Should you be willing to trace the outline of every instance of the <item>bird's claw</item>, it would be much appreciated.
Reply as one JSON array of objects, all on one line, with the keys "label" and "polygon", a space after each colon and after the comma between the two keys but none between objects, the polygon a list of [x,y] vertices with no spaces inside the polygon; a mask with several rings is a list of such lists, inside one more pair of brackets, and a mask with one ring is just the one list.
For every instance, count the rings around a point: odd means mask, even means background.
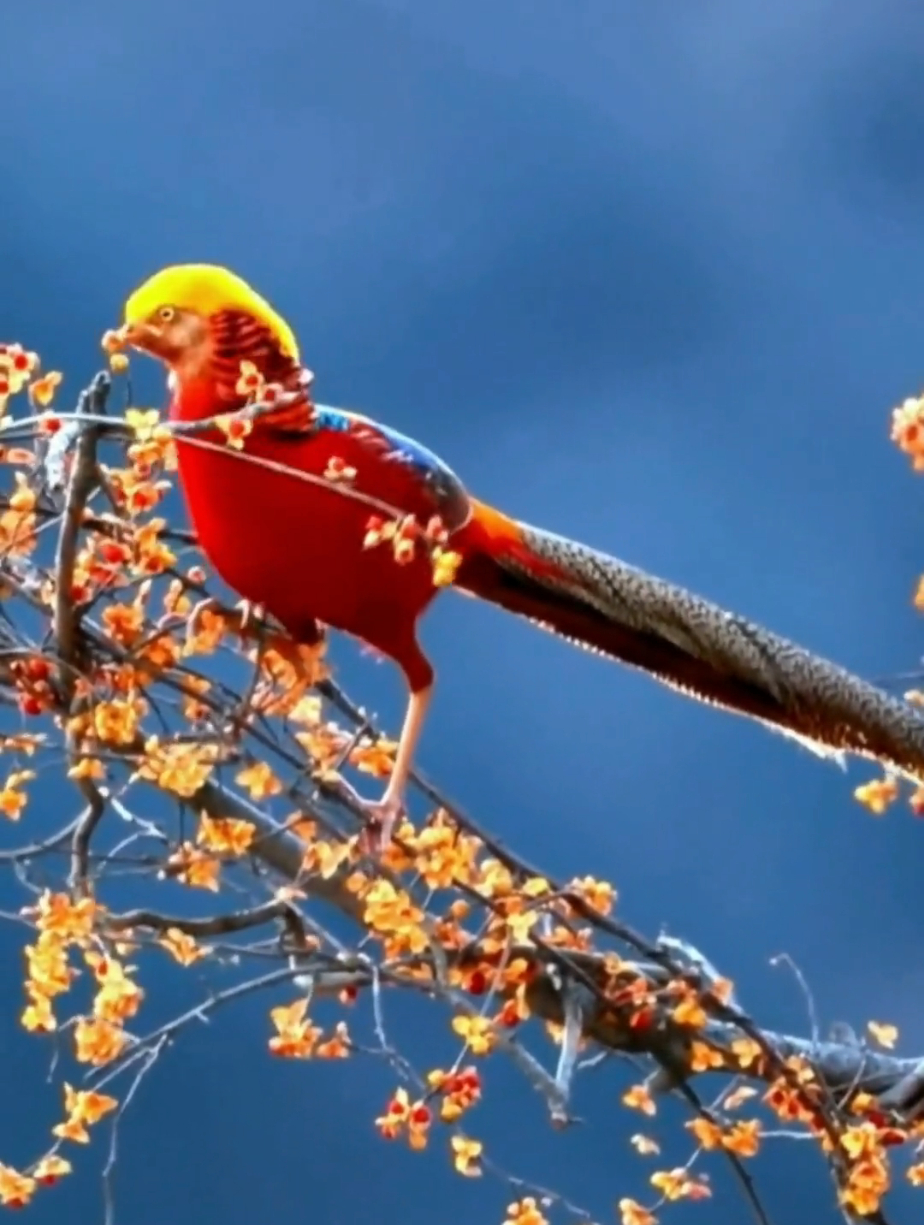
[{"label": "bird's claw", "polygon": [[366,819],[366,824],[360,834],[359,845],[364,854],[379,856],[390,847],[393,830],[396,824],[404,814],[404,806],[400,801],[384,799],[376,802],[364,801],[363,806]]},{"label": "bird's claw", "polygon": [[215,596],[205,596],[194,604],[186,618],[187,630],[192,634],[198,631],[203,615],[208,611],[217,611],[220,607],[219,602]]},{"label": "bird's claw", "polygon": [[229,608],[214,596],[205,596],[194,605],[187,617],[187,624],[193,632],[197,631],[205,612],[211,612],[223,619],[233,631],[244,637],[253,636],[259,633],[259,620],[262,613],[261,607],[246,599],[239,600],[234,608]]},{"label": "bird's claw", "polygon": [[360,810],[366,822],[359,835],[359,849],[363,854],[378,857],[389,847],[396,823],[406,814],[403,800],[386,795],[376,801],[367,800],[358,794],[351,784],[341,779],[341,784],[352,804]]},{"label": "bird's claw", "polygon": [[315,683],[317,676],[314,666],[318,656],[318,647],[305,643],[301,643],[286,633],[266,628],[263,623],[265,611],[262,606],[245,599],[240,600],[234,608],[229,608],[210,595],[197,602],[186,618],[187,643],[201,631],[204,614],[211,612],[221,620],[225,629],[237,635],[244,641],[258,641],[265,651],[272,651],[293,669],[297,681],[303,691]]}]

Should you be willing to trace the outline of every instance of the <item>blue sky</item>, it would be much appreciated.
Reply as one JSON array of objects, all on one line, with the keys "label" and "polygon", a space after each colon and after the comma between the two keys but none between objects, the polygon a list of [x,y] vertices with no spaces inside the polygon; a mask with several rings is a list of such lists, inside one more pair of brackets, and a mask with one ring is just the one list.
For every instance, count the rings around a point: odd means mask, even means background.
[{"label": "blue sky", "polygon": [[[77,386],[99,363],[98,339],[129,289],[163,263],[196,259],[226,262],[254,281],[294,323],[320,399],[374,414],[438,451],[481,498],[701,591],[870,676],[887,677],[915,665],[923,637],[909,598],[921,566],[920,486],[888,441],[888,409],[922,383],[921,330],[924,317],[924,13],[896,0],[625,2],[621,0],[262,0],[134,5],[5,0],[0,106],[8,119],[0,207],[0,332],[37,348]],[[923,1048],[920,877],[924,832],[902,811],[876,823],[849,798],[864,769],[843,776],[763,731],[700,708],[474,602],[446,597],[424,632],[441,685],[421,756],[426,770],[483,823],[556,874],[593,870],[613,880],[634,923],[691,937],[739,983],[747,1007],[769,1025],[806,1030],[805,1004],[792,977],[767,961],[785,949],[811,982],[822,1020],[895,1020],[908,1053]],[[382,1070],[277,1067],[264,1058],[261,1002],[190,1038],[146,1085],[123,1136],[119,1219],[142,1225],[310,1212],[313,1221],[426,1221],[447,1192],[467,1219],[500,1220],[501,1188],[451,1181],[440,1158],[406,1158],[375,1139],[368,1119],[391,1086]],[[620,1079],[607,1068],[582,1090],[586,1126],[565,1138],[548,1134],[535,1101],[497,1068],[482,1127],[508,1163],[577,1195],[604,1219],[616,1197],[643,1190],[643,1171],[625,1143],[635,1124],[615,1107]],[[16,1033],[13,1002],[0,1019],[0,1057],[16,1056],[17,1110],[0,1109],[0,1157],[28,1156],[48,1110],[33,1094],[44,1065]],[[767,1205],[791,1225],[835,1219],[825,1174],[801,1147],[768,1163]],[[401,703],[396,677],[341,645],[335,654],[350,689],[392,721]],[[38,1222],[97,1211],[97,1187],[89,1176],[34,1209]],[[725,1185],[709,1220],[732,1225],[745,1209]],[[4,980],[17,983],[19,954],[11,936],[4,946]],[[408,1030],[426,1046],[434,1021],[409,1013]],[[158,403],[160,376],[150,369],[140,387]]]}]

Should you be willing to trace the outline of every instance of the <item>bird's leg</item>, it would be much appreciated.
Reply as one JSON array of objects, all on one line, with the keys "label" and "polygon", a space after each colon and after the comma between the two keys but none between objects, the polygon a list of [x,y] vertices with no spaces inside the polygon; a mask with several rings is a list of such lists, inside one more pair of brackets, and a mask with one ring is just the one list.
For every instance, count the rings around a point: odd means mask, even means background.
[{"label": "bird's leg", "polygon": [[389,781],[381,798],[376,801],[363,800],[348,783],[347,787],[353,800],[361,806],[367,818],[367,824],[360,837],[361,850],[370,854],[380,853],[388,847],[395,824],[405,810],[405,799],[416,750],[424,724],[432,693],[432,684],[411,692]]}]

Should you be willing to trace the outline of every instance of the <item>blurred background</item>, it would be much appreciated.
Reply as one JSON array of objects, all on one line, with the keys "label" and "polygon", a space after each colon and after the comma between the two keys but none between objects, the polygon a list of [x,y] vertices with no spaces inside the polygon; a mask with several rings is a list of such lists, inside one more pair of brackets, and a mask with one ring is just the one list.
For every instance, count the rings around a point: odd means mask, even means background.
[{"label": "blurred background", "polygon": [[[162,0],[154,5],[4,0],[0,97],[5,149],[0,204],[0,335],[39,350],[73,393],[100,364],[99,338],[130,289],[164,262],[226,262],[253,281],[295,324],[321,401],[361,409],[428,443],[483,499],[692,587],[876,679],[915,667],[923,638],[910,598],[921,566],[921,486],[887,438],[891,405],[921,387],[924,307],[924,11],[897,0],[689,0],[685,4],[615,0]],[[821,1022],[891,1020],[900,1026],[902,1052],[922,1052],[923,829],[901,808],[876,822],[850,796],[869,768],[842,774],[776,738],[576,651],[499,612],[447,595],[424,632],[439,669],[439,692],[420,759],[427,772],[480,821],[554,875],[593,872],[615,882],[628,920],[691,938],[737,983],[745,1007],[765,1025],[807,1034],[807,1005],[791,972],[768,963],[785,950],[811,984]],[[451,1199],[454,1218],[499,1223],[511,1194],[497,1182],[458,1180],[440,1148],[420,1156],[379,1140],[371,1122],[395,1085],[388,1068],[366,1061],[320,1066],[273,1062],[265,1051],[267,998],[259,998],[190,1033],[143,1085],[123,1128],[116,1186],[119,1225],[244,1225],[269,1219],[424,1224]],[[582,1127],[553,1134],[537,1097],[495,1059],[472,1128],[502,1165],[564,1192],[607,1222],[620,1195],[647,1196],[647,1168],[627,1142],[643,1121],[617,1104],[626,1077],[609,1064],[577,1085]],[[0,928],[0,1160],[29,1161],[58,1113],[58,1092],[44,1086],[48,1049],[19,1031],[22,931]],[[761,1193],[774,1220],[804,1225],[838,1220],[826,1171],[809,1145],[779,1144],[758,1166]],[[75,1177],[30,1208],[34,1222],[101,1219],[102,1133]],[[393,672],[337,642],[338,678],[394,727],[402,696]],[[397,1009],[394,1031],[427,1067],[450,1050],[445,1019]],[[749,1211],[719,1165],[712,1204],[672,1208],[665,1218],[737,1225]],[[688,1153],[681,1112],[669,1107],[656,1127],[670,1161]],[[149,366],[138,383],[147,403],[163,403],[163,376]],[[910,1220],[921,1204],[898,1191],[893,1219]],[[175,973],[146,984],[169,1000]],[[23,900],[6,881],[3,904]]]}]

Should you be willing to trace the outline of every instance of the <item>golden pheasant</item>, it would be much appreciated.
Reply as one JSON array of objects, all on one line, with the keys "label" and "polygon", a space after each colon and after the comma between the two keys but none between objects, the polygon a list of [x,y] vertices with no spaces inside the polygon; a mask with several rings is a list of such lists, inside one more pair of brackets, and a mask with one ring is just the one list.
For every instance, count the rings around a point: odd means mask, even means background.
[{"label": "golden pheasant", "polygon": [[[348,632],[394,660],[406,676],[410,697],[390,780],[381,799],[364,807],[385,842],[400,811],[434,680],[433,668],[417,642],[417,621],[437,593],[432,560],[425,548],[412,550],[402,566],[391,549],[363,547],[381,507],[406,524],[437,524],[458,560],[455,586],[520,615],[572,642],[637,668],[694,698],[752,718],[797,739],[823,756],[849,753],[871,758],[918,781],[924,780],[924,722],[909,705],[747,620],[591,548],[525,524],[473,498],[455,474],[425,447],[364,415],[314,404],[293,331],[269,303],[233,272],[210,264],[167,267],[144,282],[128,299],[118,340],[158,358],[170,369],[170,417],[176,423],[206,423],[200,432],[179,434],[177,446],[181,484],[201,547],[218,574],[244,598],[267,609],[299,643],[316,643],[324,625]],[[242,367],[282,394],[276,407],[263,405],[241,450],[232,449],[210,420],[247,405]],[[330,479],[332,462],[340,473],[355,473],[349,487]]]}]

